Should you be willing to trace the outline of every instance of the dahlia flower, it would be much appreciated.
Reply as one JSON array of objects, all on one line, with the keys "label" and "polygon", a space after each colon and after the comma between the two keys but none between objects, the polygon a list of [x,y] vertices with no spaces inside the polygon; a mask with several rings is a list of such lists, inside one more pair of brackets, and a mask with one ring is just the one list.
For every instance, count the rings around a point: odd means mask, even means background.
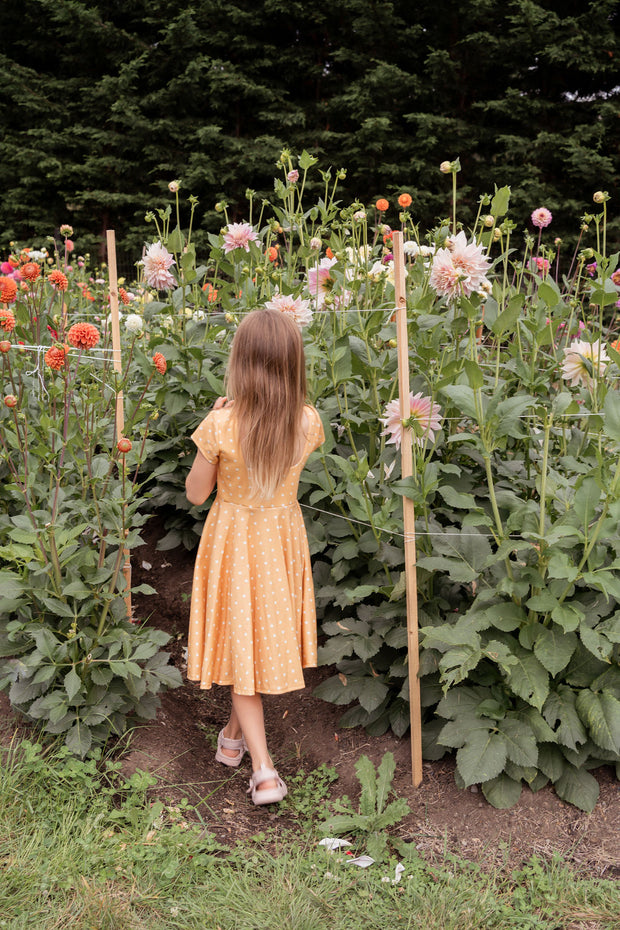
[{"label": "dahlia flower", "polygon": [[66,362],[66,357],[69,351],[68,346],[62,346],[54,345],[45,354],[45,362],[52,370],[59,370],[65,366]]},{"label": "dahlia flower", "polygon": [[296,184],[299,179],[299,172],[297,169],[293,169],[287,173],[287,179],[290,184]]},{"label": "dahlia flower", "polygon": [[[414,440],[418,446],[423,446],[427,438],[432,443],[435,438],[435,432],[441,428],[441,409],[439,404],[432,402],[431,397],[423,396],[420,391],[414,395],[412,391],[409,396],[410,404],[410,418],[413,423]],[[394,443],[398,449],[401,445],[402,431],[402,423],[400,411],[400,399],[398,398],[386,404],[384,417],[379,419],[385,428],[380,435],[388,435],[387,443]]]},{"label": "dahlia flower", "polygon": [[257,235],[250,224],[244,222],[242,223],[233,223],[228,225],[224,234],[224,253],[226,254],[238,248],[242,248],[249,253],[249,243],[258,239]]},{"label": "dahlia flower", "polygon": [[450,302],[461,296],[469,297],[473,292],[478,291],[490,266],[488,259],[484,256],[484,247],[474,241],[467,245],[465,232],[461,231],[449,240],[446,248],[439,249],[434,256],[430,279],[431,287],[441,296],[445,296]]},{"label": "dahlia flower", "polygon": [[67,290],[68,286],[68,280],[65,274],[59,270],[55,270],[50,273],[48,280],[51,284],[58,290],[63,292]]},{"label": "dahlia flower", "polygon": [[312,298],[316,300],[317,309],[321,308],[329,291],[333,285],[333,280],[330,275],[330,270],[337,262],[336,258],[332,258],[326,257],[321,260],[318,266],[315,265],[308,270],[308,289]]},{"label": "dahlia flower", "polygon": [[97,328],[89,323],[82,322],[72,325],[67,334],[67,341],[74,347],[80,349],[90,349],[97,345],[100,338],[100,334]]},{"label": "dahlia flower", "polygon": [[405,209],[410,206],[412,202],[412,196],[408,193],[402,193],[398,198],[398,203],[401,207],[401,208]]},{"label": "dahlia flower", "polygon": [[313,314],[308,300],[304,300],[299,296],[294,298],[290,295],[275,294],[273,298],[265,304],[266,309],[276,310],[291,315],[300,328],[311,323]]},{"label": "dahlia flower", "polygon": [[161,241],[150,245],[147,249],[143,259],[137,263],[144,266],[145,279],[148,285],[158,290],[167,289],[176,287],[177,282],[169,270],[171,266],[176,263],[171,253],[162,245]]},{"label": "dahlia flower", "polygon": [[17,284],[14,278],[2,276],[0,278],[0,302],[7,304],[12,302],[16,299],[17,293]]},{"label": "dahlia flower", "polygon": [[137,314],[128,314],[125,319],[124,324],[127,331],[131,333],[139,333],[143,331],[143,321],[141,317]]},{"label": "dahlia flower", "polygon": [[11,333],[15,329],[16,321],[14,315],[11,310],[5,309],[0,309],[0,329],[7,333]]},{"label": "dahlia flower", "polygon": [[36,281],[40,274],[40,266],[35,262],[31,261],[24,264],[20,269],[21,277],[32,283]]},{"label": "dahlia flower", "polygon": [[155,367],[160,374],[165,374],[167,367],[167,362],[163,354],[158,351],[152,358],[153,363]]},{"label": "dahlia flower", "polygon": [[531,221],[534,226],[540,229],[545,228],[550,225],[553,217],[551,211],[544,207],[540,207],[533,211],[531,215]]},{"label": "dahlia flower", "polygon": [[564,349],[564,360],[562,364],[562,378],[568,382],[572,387],[581,384],[591,388],[593,381],[593,375],[602,376],[610,359],[605,348],[599,339],[591,343],[584,341],[577,341]]}]

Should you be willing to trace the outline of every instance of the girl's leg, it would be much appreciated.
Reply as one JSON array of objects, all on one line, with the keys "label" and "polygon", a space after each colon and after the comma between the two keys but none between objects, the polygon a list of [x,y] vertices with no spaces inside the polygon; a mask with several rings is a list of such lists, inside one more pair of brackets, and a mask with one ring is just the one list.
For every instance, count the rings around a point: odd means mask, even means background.
[{"label": "girl's leg", "polygon": [[[243,733],[252,761],[252,767],[255,772],[263,765],[269,768],[273,768],[273,764],[268,751],[265,732],[262,699],[260,693],[249,696],[236,694],[231,688],[232,706],[230,718],[223,735],[233,739],[238,739]],[[259,789],[276,787],[276,782],[272,780],[262,783]]]}]

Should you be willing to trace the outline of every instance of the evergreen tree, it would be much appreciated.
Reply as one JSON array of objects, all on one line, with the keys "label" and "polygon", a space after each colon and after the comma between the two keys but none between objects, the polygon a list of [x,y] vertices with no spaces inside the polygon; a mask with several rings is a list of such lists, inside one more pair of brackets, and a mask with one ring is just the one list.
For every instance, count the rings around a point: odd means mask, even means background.
[{"label": "evergreen tree", "polygon": [[144,211],[162,198],[171,179],[182,178],[185,191],[199,196],[203,230],[220,226],[213,203],[225,196],[237,218],[247,212],[246,187],[268,194],[280,150],[306,148],[318,155],[323,166],[347,167],[342,197],[366,200],[408,189],[422,229],[449,211],[450,190],[437,165],[458,155],[464,169],[459,177],[460,217],[473,220],[480,193],[510,183],[517,218],[525,227],[531,209],[544,203],[554,212],[556,233],[574,232],[596,189],[607,189],[617,203],[620,130],[618,118],[618,1],[535,0],[432,0],[333,0],[327,9],[292,0],[231,0],[226,4],[205,0],[184,5],[175,0],[19,0],[6,0],[0,7],[0,76],[2,80],[0,162],[3,242],[44,234],[67,220],[79,231],[80,248],[95,247],[110,225],[134,254],[151,230],[144,224]]}]

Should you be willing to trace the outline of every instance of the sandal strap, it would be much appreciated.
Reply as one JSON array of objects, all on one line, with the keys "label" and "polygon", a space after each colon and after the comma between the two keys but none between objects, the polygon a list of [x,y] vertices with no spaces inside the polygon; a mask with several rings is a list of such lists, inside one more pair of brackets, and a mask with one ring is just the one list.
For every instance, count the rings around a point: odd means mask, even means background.
[{"label": "sandal strap", "polygon": [[283,785],[282,780],[276,770],[263,765],[257,771],[253,772],[250,781],[250,786],[248,790],[248,793],[265,782],[271,780],[275,780],[279,786]]},{"label": "sandal strap", "polygon": [[221,731],[218,738],[218,741],[221,747],[230,750],[238,750],[242,749],[245,750],[245,743],[243,736],[239,739],[234,739],[228,738],[223,735],[223,731]]}]

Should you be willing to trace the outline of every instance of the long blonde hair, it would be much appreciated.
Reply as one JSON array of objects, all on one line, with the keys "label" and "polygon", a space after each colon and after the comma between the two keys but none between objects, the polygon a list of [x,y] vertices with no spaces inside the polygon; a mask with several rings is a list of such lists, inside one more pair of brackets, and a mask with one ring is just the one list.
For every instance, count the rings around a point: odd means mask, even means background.
[{"label": "long blonde hair", "polygon": [[272,497],[299,453],[303,409],[306,397],[305,361],[302,338],[297,324],[286,314],[277,310],[262,309],[251,312],[242,320],[234,337],[227,370],[227,394],[234,402],[233,408],[242,455],[250,473],[253,498],[266,500]]}]

